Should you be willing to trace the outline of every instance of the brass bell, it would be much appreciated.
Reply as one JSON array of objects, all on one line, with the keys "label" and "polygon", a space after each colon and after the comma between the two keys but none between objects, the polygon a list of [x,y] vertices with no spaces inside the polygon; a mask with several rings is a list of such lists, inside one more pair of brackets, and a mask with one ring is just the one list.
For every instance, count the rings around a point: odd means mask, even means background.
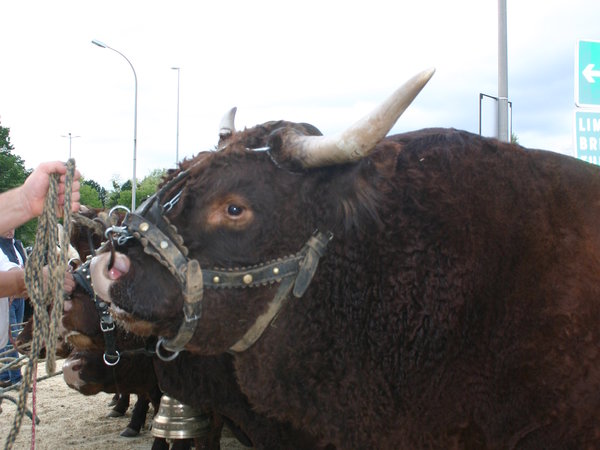
[{"label": "brass bell", "polygon": [[153,419],[151,433],[153,437],[172,439],[185,439],[199,437],[208,433],[210,426],[210,420],[208,415],[204,414],[193,408],[180,402],[173,398],[166,395],[162,395],[158,412]]}]

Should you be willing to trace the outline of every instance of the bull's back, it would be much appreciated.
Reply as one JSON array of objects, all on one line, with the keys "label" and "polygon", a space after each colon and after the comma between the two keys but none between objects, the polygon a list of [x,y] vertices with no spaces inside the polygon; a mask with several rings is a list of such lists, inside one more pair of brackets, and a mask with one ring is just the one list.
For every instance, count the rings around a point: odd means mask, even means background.
[{"label": "bull's back", "polygon": [[[531,150],[453,130],[425,130],[389,138],[397,152],[389,152],[395,167],[395,200],[399,211],[390,222],[403,224],[397,261],[418,261],[412,285],[402,293],[420,292],[419,309],[430,308],[432,317],[443,317],[445,322],[432,323],[429,340],[434,337],[458,355],[450,370],[445,366],[449,405],[461,400],[477,409],[487,421],[485,434],[501,439],[512,431],[515,437],[528,426],[532,428],[523,438],[523,442],[547,442],[550,447],[557,442],[576,442],[600,434],[600,427],[593,418],[600,405],[600,330],[600,168],[575,159],[550,152]],[[470,384],[484,388],[475,396],[461,387]],[[514,430],[507,426],[506,420],[514,421]],[[444,355],[431,353],[432,357],[443,359]]]}]

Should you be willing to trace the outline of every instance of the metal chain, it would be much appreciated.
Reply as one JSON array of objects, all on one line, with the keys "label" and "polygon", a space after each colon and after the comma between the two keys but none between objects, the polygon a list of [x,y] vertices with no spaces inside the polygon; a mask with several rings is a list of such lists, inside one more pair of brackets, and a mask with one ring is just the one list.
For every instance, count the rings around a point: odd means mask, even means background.
[{"label": "metal chain", "polygon": [[[25,369],[17,403],[17,410],[12,428],[6,440],[5,450],[11,450],[18,433],[26,410],[27,395],[33,379],[36,375],[35,370],[40,350],[46,345],[46,372],[52,375],[56,369],[56,357],[55,353],[59,325],[63,312],[64,290],[64,278],[67,265],[67,255],[72,217],[71,206],[71,197],[75,163],[73,159],[67,161],[67,171],[65,183],[65,194],[63,218],[63,233],[58,237],[58,220],[56,215],[58,196],[59,174],[50,175],[50,186],[45,200],[43,212],[39,219],[33,251],[25,266],[25,283],[34,311],[33,339],[31,344],[30,357]],[[43,269],[46,264],[48,268],[48,280],[44,284]],[[58,242],[64,251],[57,251]],[[52,304],[52,311],[48,315],[48,308]]]}]

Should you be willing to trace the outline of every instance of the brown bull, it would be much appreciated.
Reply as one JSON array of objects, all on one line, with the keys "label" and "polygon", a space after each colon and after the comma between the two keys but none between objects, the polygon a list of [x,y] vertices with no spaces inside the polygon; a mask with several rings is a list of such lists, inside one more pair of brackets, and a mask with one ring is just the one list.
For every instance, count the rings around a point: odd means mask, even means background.
[{"label": "brown bull", "polygon": [[201,153],[168,178],[155,198],[125,219],[131,238],[109,266],[109,254],[93,260],[94,284],[133,331],[162,335],[162,353],[184,349],[201,354],[233,353],[239,385],[257,411],[290,423],[341,449],[483,448],[556,449],[600,448],[600,245],[600,170],[595,166],[554,153],[530,150],[456,130],[430,129],[383,138],[400,114],[431,75],[429,71],[411,81],[379,109],[336,139],[322,137],[313,126],[278,121],[237,132],[231,122],[225,125],[218,151]]}]

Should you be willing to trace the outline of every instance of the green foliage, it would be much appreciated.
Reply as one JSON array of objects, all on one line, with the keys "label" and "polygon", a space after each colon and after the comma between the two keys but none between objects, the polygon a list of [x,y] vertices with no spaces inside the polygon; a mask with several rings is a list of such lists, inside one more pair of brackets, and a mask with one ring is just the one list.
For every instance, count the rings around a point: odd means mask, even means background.
[{"label": "green foliage", "polygon": [[[156,169],[136,185],[136,205],[138,206],[150,196],[156,192],[159,183],[160,183],[167,169]],[[118,181],[113,179],[112,182],[114,190],[107,194],[106,208],[111,208],[117,205],[121,205],[129,207],[131,206],[132,193],[131,184],[131,180],[127,180],[123,184],[119,186]]]},{"label": "green foliage", "polygon": [[12,153],[14,148],[10,142],[9,129],[0,125],[0,193],[18,186],[22,185],[26,178],[30,172],[25,169],[24,162],[22,158]]},{"label": "green foliage", "polygon": [[166,171],[165,169],[156,169],[143,179],[139,184],[136,191],[136,204],[140,204],[157,191],[158,184],[161,182],[163,176],[165,175]]},{"label": "green foliage", "polygon": [[85,182],[80,185],[80,204],[95,208],[103,208],[103,204],[100,198],[98,191]]},{"label": "green foliage", "polygon": [[14,150],[14,148],[11,144],[10,142],[10,138],[9,134],[10,130],[9,128],[3,127],[2,127],[0,123],[0,148],[5,148],[10,151]]},{"label": "green foliage", "polygon": [[[11,129],[0,126],[0,192],[4,192],[8,190],[22,185],[27,177],[32,171],[25,168],[23,159],[19,156],[12,153],[14,149],[11,143],[9,133]],[[37,225],[37,219],[28,222],[16,230],[15,234],[17,238],[22,240],[25,245],[30,245],[34,242]]]},{"label": "green foliage", "polygon": [[[99,185],[100,184],[93,180],[83,180],[81,184],[82,189],[84,185],[94,190],[99,201],[99,205],[94,207],[100,207],[104,208],[106,203],[108,193],[105,188]],[[82,201],[81,204],[88,204]],[[91,204],[87,206],[92,206]]]},{"label": "green foliage", "polygon": [[129,188],[129,190],[121,190],[118,195],[118,196],[112,198],[115,198],[115,203],[109,206],[113,207],[117,205],[121,205],[125,206],[128,208],[132,207],[131,206],[132,192]]}]

